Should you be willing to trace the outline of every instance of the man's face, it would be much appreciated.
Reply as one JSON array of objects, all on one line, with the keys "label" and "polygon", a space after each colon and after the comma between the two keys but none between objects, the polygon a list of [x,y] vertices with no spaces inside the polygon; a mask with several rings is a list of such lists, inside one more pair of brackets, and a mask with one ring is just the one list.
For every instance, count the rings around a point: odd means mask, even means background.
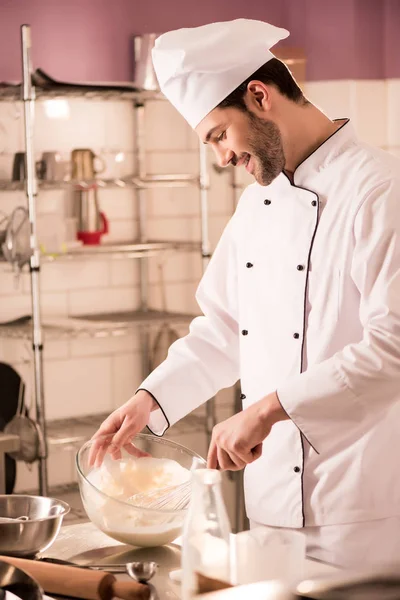
[{"label": "man's face", "polygon": [[282,171],[285,165],[285,159],[280,131],[276,124],[270,120],[259,118],[249,111],[245,112],[236,108],[216,108],[203,119],[196,129],[197,133],[202,141],[211,145],[216,155],[219,165],[223,167],[230,165],[239,166],[244,166],[248,172],[252,174],[258,183],[265,186],[270,184]]}]

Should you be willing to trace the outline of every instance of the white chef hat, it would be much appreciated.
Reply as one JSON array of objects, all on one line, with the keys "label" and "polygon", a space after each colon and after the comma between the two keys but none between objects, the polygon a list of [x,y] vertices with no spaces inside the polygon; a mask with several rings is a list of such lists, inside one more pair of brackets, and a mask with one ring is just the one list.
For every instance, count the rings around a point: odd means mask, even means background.
[{"label": "white chef hat", "polygon": [[162,92],[193,128],[240,84],[265,63],[274,57],[269,49],[290,34],[287,30],[256,20],[238,19],[231,21],[214,23],[194,28],[185,28],[168,32],[157,38],[152,54],[154,68]]}]

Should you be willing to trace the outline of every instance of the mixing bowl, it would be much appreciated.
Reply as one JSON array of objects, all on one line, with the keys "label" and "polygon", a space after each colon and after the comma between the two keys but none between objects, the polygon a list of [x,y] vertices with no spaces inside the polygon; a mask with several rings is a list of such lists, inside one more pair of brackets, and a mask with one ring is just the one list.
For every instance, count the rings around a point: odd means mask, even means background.
[{"label": "mixing bowl", "polygon": [[[160,546],[170,542],[180,535],[182,526],[187,509],[173,510],[155,509],[138,506],[116,497],[99,489],[95,476],[99,469],[93,469],[89,464],[89,456],[93,441],[89,441],[84,444],[77,454],[77,467],[80,490],[84,507],[90,520],[102,531],[109,536],[121,542],[135,546],[146,547]],[[132,455],[135,447],[149,454],[154,458],[171,459],[175,461],[185,468],[190,470],[194,457],[204,464],[204,459],[189,449],[172,441],[145,434],[138,434],[132,438],[128,452],[124,451],[121,460],[125,466],[139,459]],[[119,460],[113,461],[107,455],[105,459],[112,463],[110,468],[118,467]],[[107,444],[113,436],[104,436],[104,440]]]},{"label": "mixing bowl", "polygon": [[0,522],[0,555],[7,555],[19,557],[28,557],[44,551],[53,543],[59,531],[64,516],[69,512],[70,508],[68,504],[55,498],[25,495],[0,495],[0,517],[11,518],[15,519],[22,516],[27,516],[29,520],[10,522]]}]

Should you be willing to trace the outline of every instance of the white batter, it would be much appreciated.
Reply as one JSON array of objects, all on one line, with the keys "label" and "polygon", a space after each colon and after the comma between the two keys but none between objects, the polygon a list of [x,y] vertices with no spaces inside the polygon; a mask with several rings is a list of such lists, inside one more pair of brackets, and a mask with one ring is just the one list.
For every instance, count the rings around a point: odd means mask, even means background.
[{"label": "white batter", "polygon": [[[111,499],[104,498],[94,490],[86,489],[84,495],[85,507],[90,518],[102,531],[121,542],[139,546],[158,546],[168,543],[180,535],[184,515],[170,513],[164,514],[160,511],[153,511],[117,503]],[[100,468],[94,468],[87,476],[88,481],[109,497],[127,502],[130,497],[136,494],[155,490],[172,485],[177,485],[188,481],[191,472],[172,459],[162,459],[147,457],[136,459],[126,458],[116,461],[107,456]]]}]

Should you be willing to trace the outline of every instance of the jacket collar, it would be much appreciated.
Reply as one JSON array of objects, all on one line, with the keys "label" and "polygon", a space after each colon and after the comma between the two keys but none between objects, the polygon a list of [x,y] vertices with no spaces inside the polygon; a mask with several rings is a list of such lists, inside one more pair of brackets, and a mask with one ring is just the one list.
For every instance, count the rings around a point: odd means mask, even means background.
[{"label": "jacket collar", "polygon": [[307,182],[319,172],[326,168],[335,158],[341,154],[350,146],[357,142],[357,138],[354,129],[349,119],[339,119],[336,121],[342,121],[342,125],[315,150],[298,165],[294,173],[294,186],[307,187]]}]

